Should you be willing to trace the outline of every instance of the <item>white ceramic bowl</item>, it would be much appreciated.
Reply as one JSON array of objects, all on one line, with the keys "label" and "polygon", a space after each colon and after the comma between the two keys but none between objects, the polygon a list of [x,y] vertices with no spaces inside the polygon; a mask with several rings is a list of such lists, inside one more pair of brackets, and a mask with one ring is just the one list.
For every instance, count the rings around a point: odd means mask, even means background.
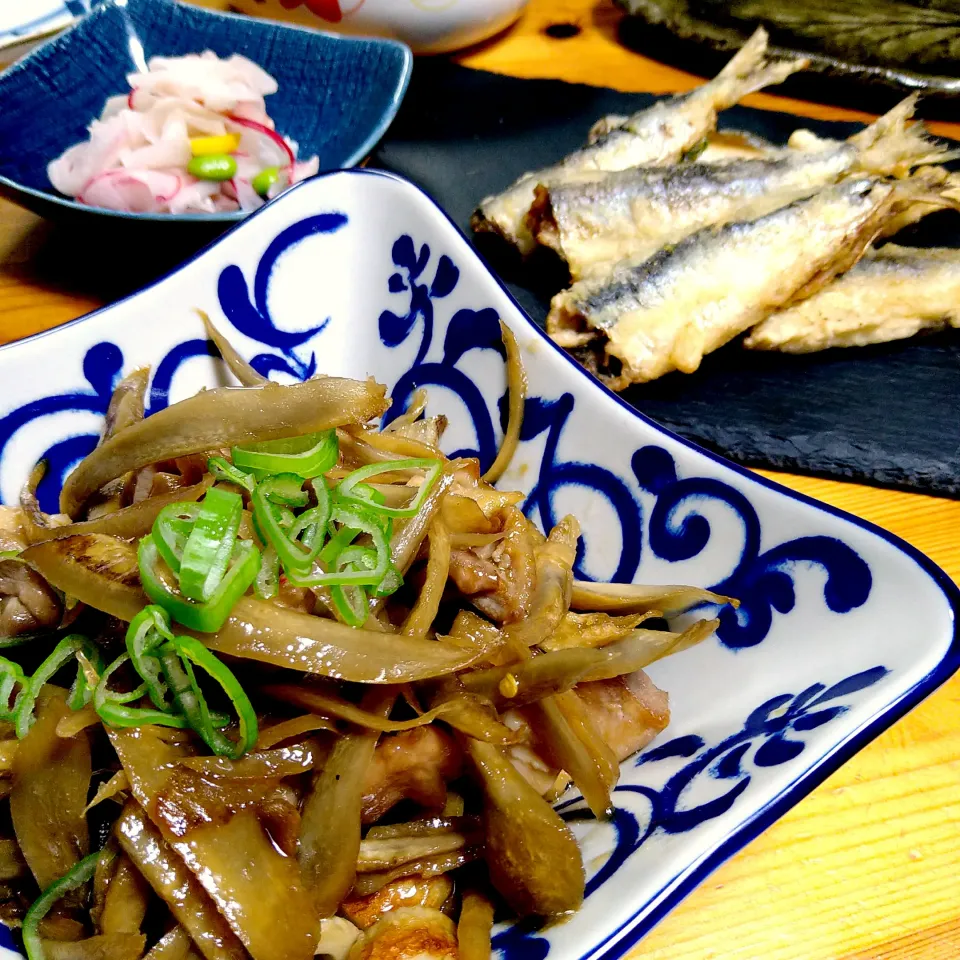
[{"label": "white ceramic bowl", "polygon": [[568,511],[579,516],[585,536],[580,576],[703,585],[742,599],[740,611],[724,608],[717,637],[649,669],[654,680],[671,694],[670,727],[641,754],[623,765],[613,821],[602,825],[586,817],[576,796],[561,804],[583,844],[589,882],[584,908],[566,923],[538,934],[518,927],[499,929],[495,943],[507,960],[613,960],[697,883],[953,673],[960,663],[956,624],[960,594],[947,576],[913,548],[885,532],[770,483],[671,434],[609,393],[548,340],[521,311],[443,212],[414,186],[388,174],[355,170],[314,178],[282,195],[165,279],[126,300],[48,333],[0,349],[0,496],[13,503],[30,468],[42,456],[53,466],[42,500],[51,507],[65,472],[94,446],[116,378],[139,365],[152,364],[149,411],[228,378],[193,309],[201,307],[253,365],[279,379],[308,378],[318,369],[359,378],[372,375],[389,386],[398,412],[419,384],[430,389],[430,411],[450,417],[444,448],[491,461],[501,434],[498,403],[506,389],[499,317],[514,329],[527,367],[530,387],[519,452],[500,485],[528,493],[525,510],[543,526]]},{"label": "white ceramic bowl", "polygon": [[251,15],[291,21],[313,27],[337,32],[385,37],[403,41],[416,53],[442,53],[474,44],[495,35],[516,20],[529,0],[298,0],[234,0],[232,5],[238,10]]}]

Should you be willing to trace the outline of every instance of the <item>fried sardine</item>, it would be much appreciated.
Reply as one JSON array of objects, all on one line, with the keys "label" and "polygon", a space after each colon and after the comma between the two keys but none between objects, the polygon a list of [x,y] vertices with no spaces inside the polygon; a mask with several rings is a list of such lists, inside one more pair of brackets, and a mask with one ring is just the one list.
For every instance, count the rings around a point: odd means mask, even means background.
[{"label": "fried sardine", "polygon": [[919,125],[906,126],[917,99],[912,96],[848,141],[808,140],[802,149],[780,149],[759,158],[734,160],[717,164],[695,162],[663,167],[640,167],[547,187],[538,183],[528,223],[538,242],[552,248],[567,261],[573,279],[580,279],[620,259],[650,256],[664,245],[674,244],[702,227],[738,220],[752,220],[808,195],[852,172],[889,175],[907,173],[912,166],[940,162],[953,154],[928,139]]},{"label": "fried sardine", "polygon": [[834,347],[860,346],[908,338],[922,331],[960,326],[960,250],[939,248],[928,249],[904,247],[888,244],[879,249],[870,250],[858,264],[811,297],[769,317],[753,329],[743,344],[750,349],[802,353],[814,352]]},{"label": "fried sardine", "polygon": [[657,102],[598,134],[594,140],[549,168],[526,174],[505,191],[482,201],[472,220],[474,231],[499,233],[526,255],[534,249],[535,241],[526,223],[537,185],[565,182],[591,172],[621,170],[645,164],[667,164],[678,160],[715,128],[718,112],[736,103],[747,94],[783,80],[792,73],[806,66],[807,61],[771,61],[766,58],[767,34],[761,27],[713,80],[690,92]]},{"label": "fried sardine", "polygon": [[857,262],[866,247],[901,207],[915,203],[918,196],[930,197],[931,187],[922,176],[887,184],[874,176],[843,181],[755,220],[706,228],[645,260],[626,260],[604,275],[578,282],[554,298],[547,320],[548,333],[560,346],[580,348],[580,359],[614,390],[653,379],[674,370],[693,373],[706,355],[790,303],[809,296]]}]

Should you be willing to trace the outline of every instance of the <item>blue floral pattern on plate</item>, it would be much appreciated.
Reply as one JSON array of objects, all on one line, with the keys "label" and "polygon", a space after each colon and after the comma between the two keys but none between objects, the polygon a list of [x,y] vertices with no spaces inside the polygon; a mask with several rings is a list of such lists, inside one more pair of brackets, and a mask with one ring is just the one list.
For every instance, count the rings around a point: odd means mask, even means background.
[{"label": "blue floral pattern on plate", "polygon": [[[740,599],[739,609],[722,607],[716,639],[652,667],[650,673],[674,698],[669,732],[623,769],[614,816],[591,867],[586,905],[560,932],[515,926],[497,932],[496,946],[512,960],[618,955],[698,880],[956,669],[955,588],[929,561],[888,535],[776,487],[687,444],[631,411],[584,375],[525,318],[443,215],[415,188],[389,175],[354,172],[321,177],[289,192],[156,287],[58,332],[0,350],[0,370],[54,363],[53,373],[16,386],[0,405],[0,494],[10,503],[33,461],[44,456],[52,466],[40,495],[45,509],[54,509],[61,479],[94,443],[116,379],[137,364],[155,361],[148,399],[151,414],[201,386],[224,382],[225,373],[193,310],[201,307],[262,374],[297,381],[322,371],[352,376],[373,375],[387,384],[395,401],[385,420],[402,413],[417,388],[428,387],[431,412],[449,416],[445,450],[490,465],[502,435],[506,406],[505,352],[499,323],[511,325],[526,357],[530,381],[519,451],[502,484],[525,492],[524,511],[544,529],[570,510],[583,520],[583,543],[576,570],[581,578],[698,583]],[[634,892],[627,900],[596,895],[615,876]],[[573,796],[561,806],[576,830],[586,827],[582,806]],[[62,344],[54,361],[47,347]]]}]

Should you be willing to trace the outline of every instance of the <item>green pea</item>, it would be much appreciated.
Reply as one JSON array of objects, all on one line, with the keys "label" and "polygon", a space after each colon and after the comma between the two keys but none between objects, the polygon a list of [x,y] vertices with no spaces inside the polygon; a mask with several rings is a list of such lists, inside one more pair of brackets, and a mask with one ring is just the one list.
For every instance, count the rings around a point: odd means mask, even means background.
[{"label": "green pea", "polygon": [[225,181],[230,179],[236,174],[237,166],[235,159],[227,154],[212,154],[193,157],[187,165],[187,171],[198,179],[214,181]]},{"label": "green pea", "polygon": [[265,197],[270,189],[279,180],[279,168],[275,166],[263,169],[255,176],[251,179],[251,186],[258,195]]}]

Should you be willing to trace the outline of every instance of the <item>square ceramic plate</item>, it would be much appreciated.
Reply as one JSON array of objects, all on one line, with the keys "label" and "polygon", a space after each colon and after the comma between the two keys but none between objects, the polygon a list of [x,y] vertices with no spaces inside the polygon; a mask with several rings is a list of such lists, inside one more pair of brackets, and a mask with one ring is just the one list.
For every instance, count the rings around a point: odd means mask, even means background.
[{"label": "square ceramic plate", "polygon": [[546,528],[567,511],[580,517],[585,537],[577,572],[583,577],[701,585],[741,598],[740,610],[723,609],[717,638],[651,667],[650,674],[671,695],[672,719],[667,732],[623,767],[615,817],[604,825],[588,819],[574,796],[562,805],[582,841],[589,880],[585,907],[564,925],[539,933],[517,927],[500,929],[495,944],[511,960],[572,960],[618,956],[704,877],[943,681],[960,665],[956,634],[957,588],[930,561],[887,533],[769,483],[668,433],[618,400],[582,371],[526,318],[445,215],[415,187],[390,175],[353,170],[315,178],[287,192],[170,276],[126,300],[43,335],[0,349],[0,496],[13,504],[29,469],[42,456],[52,464],[42,503],[53,510],[61,477],[94,446],[116,377],[141,364],[153,365],[149,412],[228,378],[193,309],[203,308],[257,369],[282,380],[304,379],[318,370],[386,382],[400,411],[416,386],[430,387],[430,411],[449,415],[445,450],[491,462],[501,434],[498,406],[506,388],[499,318],[514,328],[531,381],[520,450],[501,485],[527,492],[526,511]]}]

